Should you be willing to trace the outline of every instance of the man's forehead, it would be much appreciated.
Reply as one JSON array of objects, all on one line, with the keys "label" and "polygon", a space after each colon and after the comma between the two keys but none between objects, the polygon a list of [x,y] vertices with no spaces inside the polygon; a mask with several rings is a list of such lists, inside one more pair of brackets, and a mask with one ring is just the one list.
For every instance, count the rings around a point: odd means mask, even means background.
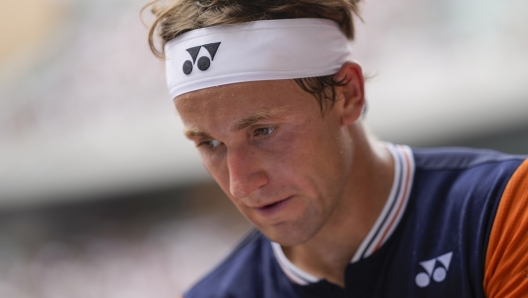
[{"label": "man's forehead", "polygon": [[303,90],[292,80],[273,80],[261,81],[243,82],[205,88],[193,91],[177,96],[174,100],[177,108],[190,108],[208,105],[217,105],[219,106],[233,102],[240,104],[244,102],[250,103],[256,100],[262,101],[263,100],[267,101],[283,97],[282,95],[294,92],[303,94]]},{"label": "man's forehead", "polygon": [[293,104],[292,97],[298,96],[302,91],[295,83],[290,80],[277,81],[264,81],[246,82],[215,87],[198,90],[176,97],[174,101],[177,109],[180,114],[184,119],[191,115],[195,117],[205,116],[208,117],[222,116],[232,118],[241,118],[256,115],[275,114],[286,106]]},{"label": "man's forehead", "polygon": [[185,127],[185,131],[188,136],[196,136],[211,135],[212,130],[238,131],[259,121],[292,114],[306,108],[306,100],[312,100],[311,96],[305,92],[292,80],[277,80],[273,81],[264,81],[246,82],[202,89],[178,96],[175,100],[175,104]]}]

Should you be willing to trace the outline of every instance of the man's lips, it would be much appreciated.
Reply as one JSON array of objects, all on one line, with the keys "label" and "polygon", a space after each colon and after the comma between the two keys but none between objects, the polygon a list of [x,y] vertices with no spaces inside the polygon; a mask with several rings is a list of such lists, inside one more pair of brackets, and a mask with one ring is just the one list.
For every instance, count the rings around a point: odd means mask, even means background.
[{"label": "man's lips", "polygon": [[255,210],[260,214],[266,216],[270,216],[278,212],[284,208],[287,204],[290,201],[291,197],[288,197],[288,198],[281,200],[268,204],[262,205],[258,207],[254,207]]}]

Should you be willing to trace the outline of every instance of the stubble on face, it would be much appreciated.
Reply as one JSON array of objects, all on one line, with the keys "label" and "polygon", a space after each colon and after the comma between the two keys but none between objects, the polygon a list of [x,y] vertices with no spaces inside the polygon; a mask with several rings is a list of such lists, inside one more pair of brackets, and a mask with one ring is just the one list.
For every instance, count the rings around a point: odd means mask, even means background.
[{"label": "stubble on face", "polygon": [[[212,150],[198,147],[206,168],[242,214],[270,239],[286,246],[302,244],[312,238],[329,219],[339,206],[346,177],[346,168],[343,161],[342,129],[332,113],[322,117],[317,103],[313,96],[303,91],[291,80],[234,84],[197,91],[175,99],[176,106],[187,129],[187,136],[195,141],[210,138],[222,144]],[[273,214],[264,215],[255,207],[288,198],[284,208]],[[253,138],[252,133],[263,128],[272,127],[276,130],[272,136]]]}]

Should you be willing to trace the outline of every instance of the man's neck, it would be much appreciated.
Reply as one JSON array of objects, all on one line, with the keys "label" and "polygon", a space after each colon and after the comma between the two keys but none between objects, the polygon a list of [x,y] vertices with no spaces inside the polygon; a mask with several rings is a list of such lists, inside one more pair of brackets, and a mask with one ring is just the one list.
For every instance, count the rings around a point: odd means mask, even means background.
[{"label": "man's neck", "polygon": [[300,245],[291,247],[283,247],[283,251],[289,260],[299,268],[312,275],[321,278],[338,285],[344,288],[344,272],[346,267],[351,261],[358,248],[374,224],[390,194],[394,173],[394,162],[390,153],[385,146],[377,141],[370,139],[359,125],[350,129],[354,137],[355,149],[353,155],[354,166],[350,178],[350,188],[343,193],[344,197],[340,206],[335,209],[329,222],[324,225],[312,239]]}]

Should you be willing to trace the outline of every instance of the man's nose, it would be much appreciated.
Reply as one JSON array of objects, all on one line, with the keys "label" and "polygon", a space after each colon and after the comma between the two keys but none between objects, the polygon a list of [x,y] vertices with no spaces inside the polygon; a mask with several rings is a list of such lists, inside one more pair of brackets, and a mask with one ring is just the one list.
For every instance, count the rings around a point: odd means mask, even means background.
[{"label": "man's nose", "polygon": [[230,184],[229,186],[231,195],[236,198],[241,198],[249,196],[253,191],[268,183],[268,177],[261,165],[261,161],[257,152],[253,151],[248,148],[232,148],[230,151],[228,148],[227,161],[229,174]]}]

